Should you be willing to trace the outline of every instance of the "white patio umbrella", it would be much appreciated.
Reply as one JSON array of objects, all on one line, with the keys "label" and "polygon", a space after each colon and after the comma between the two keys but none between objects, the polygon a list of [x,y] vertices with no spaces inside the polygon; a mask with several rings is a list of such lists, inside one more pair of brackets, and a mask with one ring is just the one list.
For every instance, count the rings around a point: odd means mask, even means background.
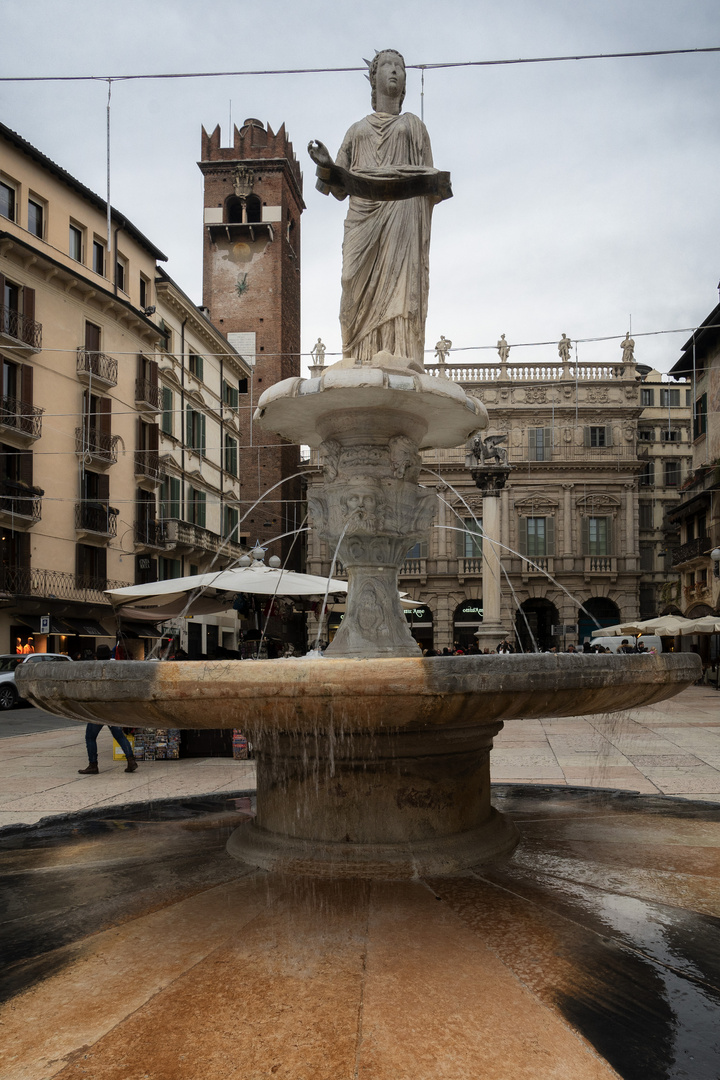
[{"label": "white patio umbrella", "polygon": [[593,631],[591,636],[631,636],[646,634],[652,634],[660,636],[675,636],[681,633],[683,628],[691,621],[679,616],[665,615],[653,619],[622,623],[614,626],[597,629]]},{"label": "white patio umbrella", "polygon": [[688,621],[688,625],[680,631],[680,635],[701,634],[720,634],[720,616],[709,615]]},{"label": "white patio umbrella", "polygon": [[[322,601],[328,586],[328,579],[269,566],[255,560],[251,565],[225,570],[109,590],[105,593],[118,612],[129,617],[141,617],[150,615],[155,619],[170,618],[180,615],[205,614],[227,610],[232,607],[236,596],[241,593],[257,595],[287,597],[316,597]],[[336,579],[330,579],[329,598],[347,593],[349,583]]]}]

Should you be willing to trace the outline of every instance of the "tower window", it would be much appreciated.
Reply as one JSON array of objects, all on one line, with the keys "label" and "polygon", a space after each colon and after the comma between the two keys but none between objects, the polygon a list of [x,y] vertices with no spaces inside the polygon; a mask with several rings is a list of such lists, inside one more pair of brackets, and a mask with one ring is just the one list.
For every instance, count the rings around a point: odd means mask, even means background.
[{"label": "tower window", "polygon": [[248,195],[246,202],[246,206],[247,222],[252,223],[259,223],[262,219],[262,206],[260,198],[255,195]]},{"label": "tower window", "polygon": [[228,223],[243,223],[243,207],[242,200],[237,197],[231,197],[226,204],[226,219]]}]

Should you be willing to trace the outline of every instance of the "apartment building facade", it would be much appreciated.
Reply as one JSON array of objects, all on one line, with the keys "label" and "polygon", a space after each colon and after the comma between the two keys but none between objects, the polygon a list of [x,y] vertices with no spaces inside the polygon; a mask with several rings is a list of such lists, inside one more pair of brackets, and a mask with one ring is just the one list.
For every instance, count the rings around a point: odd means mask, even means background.
[{"label": "apartment building facade", "polygon": [[682,588],[679,603],[682,614],[691,618],[720,613],[720,559],[711,557],[720,554],[720,303],[710,313],[698,329],[683,347],[681,356],[669,372],[671,376],[687,380],[690,384],[693,403],[692,426],[692,470],[681,490],[681,502],[672,516],[681,531],[680,544],[675,556],[674,567],[681,574]]},{"label": "apartment building facade", "polygon": [[2,606],[0,613],[0,652],[21,648],[82,654],[104,638],[112,640],[112,625],[99,622],[111,612],[102,593],[107,586],[134,583],[135,457],[139,404],[136,398],[139,357],[153,357],[163,336],[146,312],[153,302],[156,263],[166,256],[113,208],[108,221],[106,203],[14,132],[0,126],[0,285],[2,289],[0,344],[3,372],[2,414],[0,418],[0,522],[2,526]]},{"label": "apartment building facade", "polygon": [[[99,642],[113,644],[118,626],[103,590],[229,564],[243,550],[238,533],[239,459],[239,395],[251,371],[224,337],[158,265],[166,257],[122,215],[94,193],[11,130],[0,125],[0,359],[3,377],[0,437],[0,651],[62,651],[78,657],[92,653]],[[199,655],[221,644],[236,647],[238,620],[233,612],[173,627],[182,646]],[[128,653],[141,658],[157,641],[162,629],[132,616],[122,626]]]},{"label": "apartment building facade", "polygon": [[[142,486],[138,490],[139,533],[135,542],[146,542],[137,559],[137,581],[161,580],[223,569],[233,564],[247,549],[247,535],[240,514],[240,403],[246,394],[251,368],[175,282],[160,268],[155,282],[157,315],[164,336],[159,354],[154,413],[160,424],[147,429],[156,442]],[[213,655],[219,647],[236,651],[240,622],[235,610],[220,614],[177,620],[165,625],[165,635],[173,635],[191,659]]]},{"label": "apartment building facade", "polygon": [[[503,617],[506,630],[524,649],[556,647],[586,639],[593,629],[642,614],[654,614],[666,604],[664,588],[673,575],[666,567],[666,503],[677,500],[677,491],[687,473],[690,448],[687,439],[689,408],[678,405],[671,426],[683,430],[682,442],[661,440],[659,416],[657,440],[638,434],[653,427],[650,390],[659,409],[666,385],[658,374],[629,363],[585,364],[551,359],[522,363],[505,358],[493,363],[445,363],[425,366],[428,374],[449,377],[486,404],[491,420],[485,435],[502,436],[511,467],[508,483],[499,495]],[[400,586],[417,604],[408,616],[414,635],[423,646],[438,649],[471,643],[482,618],[482,493],[475,487],[470,470],[475,462],[469,446],[424,452],[422,481],[437,492],[437,513],[427,539],[410,551],[400,573]],[[317,538],[310,541],[308,571],[327,573],[331,555]],[[331,614],[326,632],[330,637],[341,614]]]}]

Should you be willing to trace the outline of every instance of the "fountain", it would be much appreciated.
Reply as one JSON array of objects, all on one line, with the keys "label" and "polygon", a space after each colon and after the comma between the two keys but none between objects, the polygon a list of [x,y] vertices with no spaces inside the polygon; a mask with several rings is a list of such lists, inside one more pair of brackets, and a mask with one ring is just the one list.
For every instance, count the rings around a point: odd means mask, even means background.
[{"label": "fountain", "polygon": [[512,849],[518,840],[514,823],[491,807],[489,758],[493,739],[505,718],[557,716],[616,710],[663,700],[696,681],[699,660],[693,655],[576,658],[558,655],[421,657],[399,604],[398,571],[410,546],[425,535],[433,515],[434,494],[418,485],[422,448],[455,447],[488,426],[486,407],[447,378],[426,376],[422,367],[432,206],[451,196],[449,175],[433,168],[427,132],[419,119],[400,111],[404,90],[404,64],[398,53],[379,52],[370,67],[375,112],[350,129],[336,162],[320,142],[309,144],[321,192],[351,197],[343,247],[342,360],[328,368],[315,365],[312,379],[290,378],[268,388],[259,399],[255,422],[292,441],[320,449],[324,483],[314,486],[309,501],[311,524],[340,556],[348,572],[347,612],[325,657],[263,662],[86,662],[69,665],[27,665],[17,675],[23,696],[52,712],[78,719],[151,727],[243,727],[252,741],[257,762],[257,820],[237,830],[227,845],[231,854],[255,866],[304,874],[407,878],[420,874],[454,874]]},{"label": "fountain", "polygon": [[[313,527],[339,553],[350,579],[345,619],[325,655],[274,661],[116,662],[26,665],[17,670],[21,695],[52,712],[79,720],[148,727],[242,727],[252,740],[257,765],[257,816],[235,828],[238,814],[180,806],[176,828],[153,833],[152,807],[134,825],[126,807],[103,812],[85,826],[67,824],[68,856],[40,862],[32,900],[45,888],[50,911],[68,940],[88,904],[82,886],[76,904],[73,884],[92,879],[84,942],[73,954],[54,949],[54,940],[43,915],[37,935],[22,913],[32,959],[37,939],[53,938],[49,958],[18,973],[31,983],[7,1016],[6,1041],[12,1075],[537,1078],[717,1075],[708,1011],[714,1004],[711,815],[703,805],[614,793],[511,786],[490,800],[490,750],[504,720],[616,711],[662,701],[696,681],[700,659],[692,654],[569,657],[551,654],[421,657],[397,598],[398,569],[409,547],[428,530],[434,497],[417,483],[423,447],[456,447],[488,424],[485,407],[448,379],[427,377],[422,368],[428,245],[432,204],[449,195],[449,177],[433,169],[424,125],[414,116],[398,127],[405,69],[396,53],[379,53],[371,66],[375,112],[350,130],[336,163],[321,144],[311,143],[321,190],[352,197],[344,243],[342,361],[266,389],[258,404],[257,422],[284,437],[319,448],[324,478],[308,498]],[[97,839],[103,816],[123,817],[129,827]],[[139,858],[153,865],[145,892]],[[114,857],[120,886],[109,877]]]}]

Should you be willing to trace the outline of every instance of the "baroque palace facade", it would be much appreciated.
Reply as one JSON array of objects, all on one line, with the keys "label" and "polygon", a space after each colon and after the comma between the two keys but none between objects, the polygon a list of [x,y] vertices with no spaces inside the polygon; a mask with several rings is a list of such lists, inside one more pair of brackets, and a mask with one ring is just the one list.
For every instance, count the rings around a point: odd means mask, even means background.
[{"label": "baroque palace facade", "polygon": [[[516,362],[507,358],[493,363],[444,363],[425,366],[428,374],[448,376],[487,404],[491,424],[483,436],[502,435],[512,469],[500,497],[500,543],[502,547],[502,619],[509,636],[529,650],[533,636],[542,649],[584,640],[597,624],[577,607],[579,603],[603,626],[622,619],[648,617],[673,608],[677,598],[677,574],[672,569],[673,549],[678,546],[677,527],[667,520],[691,464],[690,403],[686,384],[664,382],[659,373],[633,363],[577,363],[573,360]],[[417,604],[408,614],[414,635],[423,647],[441,648],[470,644],[482,618],[482,538],[473,518],[482,519],[482,493],[475,488],[471,474],[471,445],[451,450],[425,451],[422,481],[438,492],[437,516],[426,540],[410,551],[400,574],[400,586]],[[327,574],[331,555],[318,539],[310,540],[308,571]],[[342,612],[330,613],[327,631],[331,637]]]}]

